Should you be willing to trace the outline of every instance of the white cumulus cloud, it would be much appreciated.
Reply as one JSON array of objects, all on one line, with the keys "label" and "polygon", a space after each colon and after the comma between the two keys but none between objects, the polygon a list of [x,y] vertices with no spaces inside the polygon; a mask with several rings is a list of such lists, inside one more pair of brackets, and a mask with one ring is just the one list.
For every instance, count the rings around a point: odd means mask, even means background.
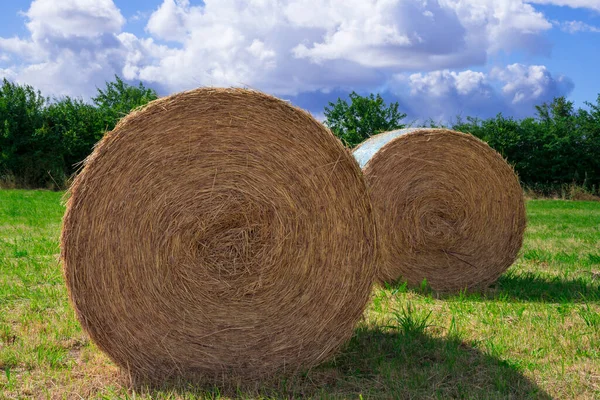
[{"label": "white cumulus cloud", "polygon": [[[510,72],[522,67],[511,66],[489,73],[472,70],[485,68],[488,57],[517,50],[529,54],[549,53],[550,46],[543,34],[554,25],[527,0],[207,0],[165,0],[150,14],[136,14],[135,19],[147,19],[144,33],[137,35],[127,31],[126,21],[113,0],[33,0],[25,16],[28,33],[26,37],[0,37],[0,75],[38,87],[46,94],[83,96],[87,98],[116,73],[129,80],[142,80],[166,93],[202,86],[248,86],[282,96],[294,96],[306,93],[328,93],[355,90],[365,92],[406,89],[413,99],[426,98],[442,102],[458,99],[468,108],[493,102],[501,104],[530,100],[568,88],[546,71],[526,69]],[[518,75],[521,83],[500,84],[511,73]],[[535,81],[547,79],[548,89],[536,89]],[[590,0],[579,0],[583,7],[593,8]],[[573,25],[572,29],[589,29]],[[424,103],[425,108],[435,106]]]},{"label": "white cumulus cloud", "polygon": [[535,65],[512,64],[502,69],[495,68],[491,73],[492,77],[504,82],[502,89],[503,94],[515,105],[536,101],[541,99],[548,100],[557,95],[571,90],[573,85],[569,79],[563,76],[553,77],[545,66]]},{"label": "white cumulus cloud", "polygon": [[563,31],[571,34],[575,34],[579,32],[583,32],[600,33],[600,27],[595,26],[587,24],[582,21],[565,21],[561,22],[557,21],[554,23]]},{"label": "white cumulus cloud", "polygon": [[162,4],[149,18],[146,28],[149,33],[158,38],[166,40],[182,42],[187,34],[186,22],[190,19],[190,13],[202,12],[200,7],[194,7],[190,8],[188,0],[165,0]]},{"label": "white cumulus cloud", "polygon": [[574,8],[586,8],[598,11],[600,11],[600,0],[526,0],[530,3],[550,5],[563,6]]},{"label": "white cumulus cloud", "polygon": [[25,14],[29,19],[27,26],[34,40],[57,36],[70,37],[92,37],[106,33],[119,33],[125,20],[112,0],[63,0],[59,1],[49,0],[34,0],[29,9]]},{"label": "white cumulus cloud", "polygon": [[0,52],[10,53],[19,58],[21,63],[11,66],[12,78],[18,81],[30,84],[50,95],[88,96],[94,93],[96,85],[100,86],[116,72],[121,72],[120,65],[125,55],[121,44],[116,34],[120,32],[125,20],[112,0],[64,0],[59,2],[51,0],[34,0],[25,15],[28,20],[26,25],[30,34],[29,38],[0,38]]},{"label": "white cumulus cloud", "polygon": [[280,94],[291,95],[306,91],[351,87],[361,88],[379,86],[395,72],[410,70],[435,70],[485,64],[488,54],[501,50],[522,49],[535,53],[548,47],[539,35],[552,26],[543,15],[521,0],[435,0],[431,1],[381,0],[326,0],[317,2],[306,0],[277,1],[273,0],[206,0],[203,5],[193,5],[187,0],[165,0],[150,17],[146,29],[156,39],[179,43],[167,54],[161,51],[161,56],[149,52],[142,63],[128,62],[125,69],[137,78],[163,84],[172,90],[179,90],[196,85],[247,85]]},{"label": "white cumulus cloud", "polygon": [[535,65],[512,64],[502,68],[496,68],[487,73],[472,70],[456,71],[443,70],[406,75],[402,74],[396,75],[394,90],[397,96],[406,104],[410,106],[414,115],[421,118],[432,118],[437,121],[448,121],[457,116],[476,115],[489,117],[501,112],[520,117],[532,115],[535,110],[534,106],[552,100],[555,96],[567,95],[573,88],[572,82],[565,75],[553,76],[544,66]]},{"label": "white cumulus cloud", "polygon": [[483,73],[469,70],[457,72],[446,70],[436,71],[424,74],[420,73],[412,74],[408,77],[411,95],[425,95],[433,97],[442,97],[450,94],[463,95],[472,95],[475,91],[480,91],[484,94],[488,92],[487,87],[487,76]]}]

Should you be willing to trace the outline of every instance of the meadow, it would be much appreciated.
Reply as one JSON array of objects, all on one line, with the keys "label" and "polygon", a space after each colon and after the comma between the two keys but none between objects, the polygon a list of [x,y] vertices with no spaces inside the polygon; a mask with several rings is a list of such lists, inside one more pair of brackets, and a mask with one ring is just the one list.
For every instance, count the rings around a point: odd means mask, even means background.
[{"label": "meadow", "polygon": [[576,202],[556,200],[529,200],[527,204],[528,226],[524,245],[518,260],[493,286],[483,291],[442,295],[430,291],[425,284],[418,288],[408,288],[404,285],[374,289],[370,304],[352,339],[334,359],[295,378],[281,379],[255,387],[199,387],[181,382],[162,387],[132,387],[125,376],[91,343],[81,329],[69,304],[58,257],[61,218],[63,214],[62,193],[43,191],[3,190],[0,194],[0,398],[16,399],[35,398],[131,398],[188,399],[241,397],[246,398],[355,398],[370,399],[393,398],[600,398],[600,202]]}]

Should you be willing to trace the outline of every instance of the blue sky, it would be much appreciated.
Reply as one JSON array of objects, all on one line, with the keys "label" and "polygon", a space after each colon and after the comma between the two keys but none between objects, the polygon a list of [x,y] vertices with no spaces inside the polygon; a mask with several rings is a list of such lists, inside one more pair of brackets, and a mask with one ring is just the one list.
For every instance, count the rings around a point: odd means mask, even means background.
[{"label": "blue sky", "polygon": [[248,86],[285,98],[321,117],[324,105],[354,90],[362,94],[381,93],[388,101],[397,101],[412,120],[428,118],[449,121],[458,115],[488,117],[500,112],[518,118],[534,115],[535,105],[563,95],[583,107],[585,101],[595,102],[600,90],[600,0],[252,0],[145,0],[13,0],[0,5],[0,78],[33,85],[49,97],[67,95],[89,99],[102,84],[117,74],[132,82],[141,80],[164,95],[200,86]]}]

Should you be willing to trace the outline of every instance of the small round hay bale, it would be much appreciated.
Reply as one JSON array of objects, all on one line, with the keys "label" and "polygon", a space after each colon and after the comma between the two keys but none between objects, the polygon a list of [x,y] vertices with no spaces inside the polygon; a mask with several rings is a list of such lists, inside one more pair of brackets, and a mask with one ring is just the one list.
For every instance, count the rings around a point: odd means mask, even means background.
[{"label": "small round hay bale", "polygon": [[381,262],[379,281],[390,282],[403,278],[411,285],[419,285],[425,278],[433,289],[440,291],[454,291],[466,288],[482,288],[492,283],[514,262],[521,247],[526,223],[523,193],[515,173],[503,158],[485,143],[471,135],[443,129],[406,129],[373,136],[358,147],[353,154],[363,169],[369,189],[377,223]]},{"label": "small round hay bale", "polygon": [[307,113],[273,97],[250,90],[204,88],[160,99],[126,117],[99,143],[71,187],[61,240],[65,277],[80,322],[98,347],[134,376],[153,380],[180,377],[216,381],[259,378],[276,373],[289,374],[327,359],[350,335],[368,300],[375,275],[375,224],[360,167],[334,136]]}]

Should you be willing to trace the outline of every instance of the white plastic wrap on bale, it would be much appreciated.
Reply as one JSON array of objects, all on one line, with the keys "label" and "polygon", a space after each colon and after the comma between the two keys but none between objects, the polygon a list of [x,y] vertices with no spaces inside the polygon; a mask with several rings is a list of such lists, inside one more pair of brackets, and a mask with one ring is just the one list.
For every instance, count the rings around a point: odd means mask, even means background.
[{"label": "white plastic wrap on bale", "polygon": [[363,169],[374,155],[383,147],[392,140],[404,134],[416,131],[423,128],[407,128],[383,133],[373,136],[362,143],[354,150],[353,155],[362,169]]}]

